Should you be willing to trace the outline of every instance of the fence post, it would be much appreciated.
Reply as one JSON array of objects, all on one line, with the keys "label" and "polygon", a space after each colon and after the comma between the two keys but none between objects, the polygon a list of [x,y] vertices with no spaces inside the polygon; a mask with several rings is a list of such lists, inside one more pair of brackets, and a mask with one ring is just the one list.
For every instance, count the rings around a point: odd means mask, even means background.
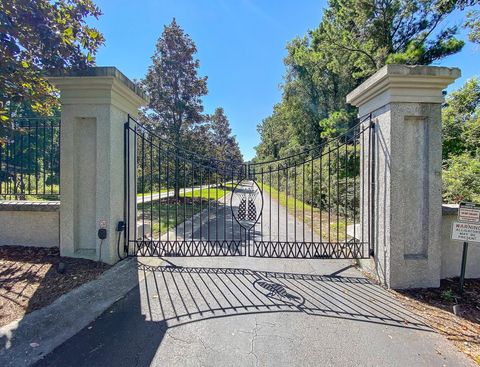
[{"label": "fence post", "polygon": [[[443,89],[460,76],[460,69],[454,68],[423,66],[386,65],[347,96],[347,102],[358,107],[360,116],[371,114],[375,127],[371,148],[365,152],[367,157],[372,153],[375,164],[373,192],[373,236],[375,256],[373,260],[361,261],[361,265],[373,270],[382,283],[392,288],[434,287],[439,286],[440,276],[440,237],[442,213],[441,180],[442,141],[441,136],[441,106],[444,100]],[[366,206],[366,200],[361,200],[362,205]],[[371,209],[363,207],[363,212]]]},{"label": "fence post", "polygon": [[[114,67],[96,67],[48,78],[60,90],[61,112],[61,141],[60,151],[61,169],[60,244],[61,255],[75,257],[90,258],[112,264],[118,261],[117,244],[119,236],[122,250],[124,236],[116,232],[117,223],[124,219],[124,185],[125,179],[124,154],[124,126],[129,114],[136,117],[139,107],[147,103],[145,96],[134,84]],[[107,228],[107,237],[102,242],[97,235],[98,229],[103,227]]]}]

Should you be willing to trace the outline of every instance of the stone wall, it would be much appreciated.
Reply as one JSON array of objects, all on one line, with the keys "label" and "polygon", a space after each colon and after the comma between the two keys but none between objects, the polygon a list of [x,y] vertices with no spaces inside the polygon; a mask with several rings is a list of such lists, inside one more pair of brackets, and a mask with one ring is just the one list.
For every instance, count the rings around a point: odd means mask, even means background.
[{"label": "stone wall", "polygon": [[59,216],[60,202],[39,202],[17,201],[0,201],[0,246],[10,245],[42,247],[59,247],[59,241],[60,237],[59,230]]}]

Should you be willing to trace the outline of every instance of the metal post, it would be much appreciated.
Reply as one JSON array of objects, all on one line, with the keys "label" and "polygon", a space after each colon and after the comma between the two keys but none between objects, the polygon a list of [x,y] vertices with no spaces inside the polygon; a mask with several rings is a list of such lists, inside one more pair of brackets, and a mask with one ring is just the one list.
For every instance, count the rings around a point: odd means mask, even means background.
[{"label": "metal post", "polygon": [[461,266],[460,285],[460,292],[463,293],[464,284],[466,268],[467,257],[468,247],[468,242],[464,242],[463,245],[462,262]]}]

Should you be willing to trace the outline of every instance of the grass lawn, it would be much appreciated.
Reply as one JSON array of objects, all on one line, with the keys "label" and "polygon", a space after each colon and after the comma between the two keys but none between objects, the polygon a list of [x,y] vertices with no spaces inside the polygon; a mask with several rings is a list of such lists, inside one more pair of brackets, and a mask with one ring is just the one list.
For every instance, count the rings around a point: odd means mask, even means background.
[{"label": "grass lawn", "polygon": [[226,195],[229,190],[220,188],[210,187],[211,188],[195,189],[196,190],[180,194],[180,199],[177,201],[172,197],[157,199],[144,204],[138,202],[138,220],[142,220],[142,213],[146,221],[152,222],[153,237],[158,238],[160,234],[165,234],[167,230],[172,229],[184,222],[184,219],[188,220],[194,215],[207,207],[209,202],[212,209],[217,200],[223,203],[221,199]]},{"label": "grass lawn", "polygon": [[195,189],[193,192],[191,191],[185,193],[181,193],[180,196],[183,197],[191,198],[193,195],[193,198],[200,198],[208,200],[209,197],[211,201],[212,200],[216,200],[220,199],[224,196],[226,195],[227,191],[231,191],[230,190],[219,188],[221,187],[209,187],[211,188]]},{"label": "grass lawn", "polygon": [[346,227],[354,222],[349,218],[346,222],[344,216],[338,216],[334,213],[330,213],[330,221],[328,221],[329,212],[319,210],[319,209],[289,195],[288,196],[288,200],[285,192],[281,192],[265,184],[258,183],[261,189],[270,195],[275,200],[279,201],[280,205],[287,207],[290,214],[296,216],[299,221],[304,221],[308,226],[312,226],[312,214],[313,216],[313,231],[319,235],[321,235],[324,241],[332,241],[330,242],[344,241],[346,238],[345,233]]},{"label": "grass lawn", "polygon": [[206,202],[201,205],[199,200],[184,199],[177,202],[175,202],[169,198],[164,198],[158,201],[158,199],[148,203],[138,205],[138,220],[142,220],[142,213],[146,221],[152,222],[153,237],[158,238],[160,233],[163,235],[170,229],[174,228],[183,222],[185,217],[187,220],[200,211],[200,208],[205,208],[207,204]]},{"label": "grass lawn", "polygon": [[137,197],[143,197],[143,196],[147,197],[155,195],[162,193],[168,192],[169,191],[174,189],[162,189],[159,191],[149,192],[141,193],[137,193]]}]

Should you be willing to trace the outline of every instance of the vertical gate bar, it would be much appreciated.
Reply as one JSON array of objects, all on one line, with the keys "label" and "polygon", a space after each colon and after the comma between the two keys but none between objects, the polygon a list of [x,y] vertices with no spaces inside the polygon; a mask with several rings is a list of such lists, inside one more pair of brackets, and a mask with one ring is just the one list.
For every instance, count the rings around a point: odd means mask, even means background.
[{"label": "vertical gate bar", "polygon": [[[2,169],[2,160],[4,149],[4,145],[0,144],[0,169]],[[1,199],[4,191],[4,183],[2,182],[0,182],[0,197]],[[7,174],[6,178],[8,178],[8,172],[5,173]],[[5,182],[7,181],[6,179]]]},{"label": "vertical gate bar", "polygon": [[319,185],[318,206],[319,210],[320,236],[320,243],[324,242],[323,241],[323,219],[322,204],[323,182],[323,150],[322,148],[320,152],[319,167]]},{"label": "vertical gate bar", "polygon": [[[124,125],[124,223],[126,224],[124,232],[124,253],[127,248],[127,256],[128,254],[128,242],[129,237],[130,217],[130,195],[129,186],[130,174],[129,165],[130,163],[129,156],[128,131],[128,127],[129,115],[127,121]],[[120,250],[118,247],[118,255],[120,259]]]},{"label": "vertical gate bar", "polygon": [[[31,121],[32,120],[28,119],[28,127],[27,125],[28,133],[28,138],[27,142],[28,150],[28,158],[27,156],[28,162],[28,192],[31,193]],[[0,159],[0,170],[1,168],[1,157]],[[53,138],[52,141],[53,143]],[[1,189],[0,191],[1,193]]]},{"label": "vertical gate bar", "polygon": [[210,191],[211,173],[209,167],[207,170],[208,177],[207,175],[207,206],[208,204],[207,211],[207,220],[208,218],[207,225],[207,241],[209,244],[211,240],[210,225],[210,221],[211,217],[210,212]]},{"label": "vertical gate bar", "polygon": [[370,249],[371,235],[371,219],[370,214],[371,214],[370,210],[371,204],[371,185],[369,181],[370,181],[371,175],[371,152],[372,154],[371,147],[371,121],[369,121],[369,126],[367,127],[368,135],[368,158],[367,167],[368,171],[367,178],[367,195],[368,199],[367,204],[367,215],[368,235],[368,239],[369,247]]},{"label": "vertical gate bar", "polygon": [[203,239],[203,224],[202,226],[203,220],[202,221],[203,213],[203,167],[199,166],[200,180],[199,184],[200,190],[200,219],[199,226],[200,234],[199,232],[200,240],[201,242]]},{"label": "vertical gate bar", "polygon": [[[161,247],[162,235],[162,210],[161,212],[162,206],[162,184],[161,180],[162,170],[162,149],[161,151],[162,142],[160,139],[158,142],[158,193],[159,191],[158,198],[158,217],[159,233],[158,237],[159,243],[159,247]],[[168,194],[168,189],[167,191],[167,196]]]},{"label": "vertical gate bar", "polygon": [[[179,173],[180,175],[179,168],[180,163],[179,160],[179,152],[177,148],[175,151],[175,156],[174,179],[174,201],[173,199],[174,204],[175,226],[175,240],[173,241],[177,242],[178,240],[178,209],[180,197],[180,192]],[[177,248],[177,243],[175,243],[175,247]],[[178,192],[178,196],[177,198],[177,194]]]},{"label": "vertical gate bar", "polygon": [[[166,184],[167,195],[166,198],[166,238],[168,244],[170,241],[170,210],[171,200],[170,179],[170,158],[168,152],[166,152]],[[167,245],[170,247],[170,244]]]},{"label": "vertical gate bar", "polygon": [[302,241],[305,242],[305,162],[303,162],[302,167],[302,212],[303,212],[302,217],[303,229],[302,227],[303,232],[302,237]]},{"label": "vertical gate bar", "polygon": [[297,166],[295,161],[294,170],[294,216],[294,224],[293,222],[294,230],[294,242],[297,242]]},{"label": "vertical gate bar", "polygon": [[[232,239],[231,240],[235,247],[234,241],[235,239],[234,231],[235,229],[234,222],[234,217],[232,214],[231,219],[231,235]],[[234,176],[234,167],[231,167],[230,172],[232,182],[232,186],[235,190],[236,184]],[[233,196],[231,197],[231,201],[230,208],[232,212],[233,210],[232,204],[233,205],[232,199],[233,201]],[[244,168],[242,167],[244,166],[240,166],[240,169]],[[233,191],[232,190],[232,195],[233,195]]]},{"label": "vertical gate bar", "polygon": [[16,131],[14,131],[13,136],[13,143],[11,144],[10,155],[11,164],[13,165],[13,194],[15,198],[16,199],[17,199],[16,195],[17,195],[16,191],[17,191],[16,183],[17,179],[16,161],[15,156],[16,158],[16,153],[17,135],[18,135]]},{"label": "vertical gate bar", "polygon": [[349,242],[348,241],[348,233],[347,229],[348,225],[348,216],[347,218],[348,210],[348,169],[347,171],[348,165],[348,145],[349,141],[348,137],[346,137],[345,148],[345,160],[344,164],[345,164],[344,170],[345,176],[345,207],[344,211],[345,223],[345,243]]},{"label": "vertical gate bar", "polygon": [[[186,187],[187,189],[186,173],[187,161],[184,157],[183,162],[183,199],[184,203],[183,216],[183,241],[186,241],[186,220],[187,207],[186,203],[187,199]],[[194,197],[194,193],[192,190],[191,196],[192,195],[191,201],[192,211],[193,209]]]},{"label": "vertical gate bar", "polygon": [[137,220],[138,208],[138,199],[137,195],[138,189],[138,168],[137,170],[138,162],[138,141],[139,137],[137,132],[138,128],[137,124],[134,122],[134,132],[133,136],[134,152],[134,178],[133,183],[134,187],[133,188],[135,201],[134,204],[135,205],[134,210],[135,216],[134,220],[135,222],[133,226],[134,230],[134,254],[137,254],[137,244],[136,240],[138,239]]},{"label": "vertical gate bar", "polygon": [[272,185],[272,168],[270,164],[269,165],[269,242],[273,241],[272,238],[272,193],[273,186]]},{"label": "vertical gate bar", "polygon": [[[261,185],[262,191],[261,189],[262,202],[263,200],[264,182],[264,169],[262,164],[261,171]],[[263,219],[264,218],[260,217],[261,231],[261,239],[262,243],[264,239],[263,230]],[[261,215],[263,214],[259,213],[260,216],[263,216]]]},{"label": "vertical gate bar", "polygon": [[371,160],[372,164],[371,181],[371,205],[370,210],[371,210],[370,214],[371,218],[371,236],[369,242],[370,242],[369,251],[369,256],[374,256],[374,245],[375,227],[374,229],[375,221],[374,223],[375,215],[375,202],[374,204],[375,196],[375,153],[376,155],[375,148],[375,124],[372,118],[371,113],[369,117],[370,121],[371,141],[372,148],[371,151]]},{"label": "vertical gate bar", "polygon": [[144,240],[145,236],[145,176],[145,143],[145,129],[142,129],[141,142],[142,151],[141,153],[142,165],[141,169],[142,191],[142,240]]},{"label": "vertical gate bar", "polygon": [[286,211],[285,217],[285,221],[286,221],[285,225],[286,231],[286,243],[290,242],[289,241],[289,238],[288,233],[289,235],[288,226],[288,162],[286,165],[286,182],[285,186],[286,204],[286,208],[285,213]]},{"label": "vertical gate bar", "polygon": [[281,167],[279,163],[277,166],[277,197],[278,195],[277,202],[277,242],[280,242],[280,196],[281,191],[280,190],[280,171]]},{"label": "vertical gate bar", "polygon": [[314,240],[314,209],[313,211],[314,203],[314,154],[316,153],[312,153],[311,162],[311,196],[310,200],[311,212],[311,241],[313,244]]},{"label": "vertical gate bar", "polygon": [[340,242],[339,239],[340,232],[339,229],[340,213],[339,209],[340,197],[340,174],[339,176],[340,170],[340,151],[339,140],[337,137],[337,145],[336,149],[337,153],[336,175],[337,175],[336,179],[337,183],[336,204],[336,223],[337,227],[336,234],[336,243]]},{"label": "vertical gate bar", "polygon": [[52,194],[54,193],[53,186],[53,181],[54,183],[53,176],[53,159],[54,135],[54,129],[53,120],[50,120],[51,124],[51,135],[50,154],[50,172],[51,188],[50,193]]},{"label": "vertical gate bar", "polygon": [[218,162],[216,163],[215,182],[215,241],[218,241],[219,237],[218,232],[218,187],[218,171],[219,167],[218,166]]},{"label": "vertical gate bar", "polygon": [[227,210],[226,199],[228,191],[227,189],[226,170],[226,164],[227,163],[223,162],[222,174],[221,178],[223,183],[222,185],[224,189],[223,202],[223,211],[224,215],[223,222],[223,230],[224,228],[223,235],[223,241],[225,242],[227,238],[227,223],[226,214]]},{"label": "vertical gate bar", "polygon": [[[361,195],[362,199],[362,203],[360,205],[360,221],[362,229],[362,243],[365,243],[365,186],[365,148],[366,150],[365,143],[365,131],[363,127],[363,122],[361,126],[361,131],[360,135],[362,140],[360,144],[361,159],[361,174],[360,176],[361,182],[360,182],[362,194]],[[366,240],[370,242],[370,237]]]},{"label": "vertical gate bar", "polygon": [[153,223],[154,225],[153,216],[153,202],[154,204],[153,197],[153,137],[150,133],[149,137],[150,139],[149,143],[150,147],[150,174],[149,172],[150,180],[149,178],[150,184],[150,200],[149,204],[150,208],[150,229],[151,233],[150,236],[152,240],[153,238]]},{"label": "vertical gate bar", "polygon": [[[353,236],[355,242],[356,240],[356,216],[357,212],[356,201],[356,180],[357,176],[358,175],[354,174],[353,179],[353,186],[354,198],[352,207],[353,209]],[[354,172],[356,171],[357,165],[360,162],[357,162],[357,158],[356,154],[357,150],[357,141],[358,137],[356,133],[355,132],[353,144],[354,142],[353,153],[353,162]],[[360,168],[358,172],[360,173]]]},{"label": "vertical gate bar", "polygon": [[[18,155],[20,159],[19,165],[20,173],[20,194],[23,194],[25,190],[23,189],[24,181],[24,177],[23,173],[24,169],[23,148],[24,150],[23,144],[24,146],[23,140],[24,142],[23,134],[21,133],[19,134],[20,144],[20,150],[18,154]],[[20,127],[21,129],[21,125],[19,123]],[[44,165],[45,167],[45,163],[44,161]]]},{"label": "vertical gate bar", "polygon": [[43,166],[43,193],[45,196],[46,192],[46,169],[45,165],[46,157],[46,124],[45,122],[41,125],[43,125]]},{"label": "vertical gate bar", "polygon": [[195,206],[195,202],[193,196],[194,189],[195,183],[195,171],[194,162],[193,160],[189,163],[191,163],[191,169],[192,175],[191,179],[192,181],[191,185],[192,195],[192,200],[191,219],[191,241],[193,245],[194,239],[194,224]]},{"label": "vertical gate bar", "polygon": [[330,153],[331,155],[331,150],[332,149],[328,148],[328,243],[331,244],[331,158]]},{"label": "vertical gate bar", "polygon": [[[39,127],[38,126],[38,120],[35,120],[35,194],[38,194],[38,173],[39,175],[38,168],[38,134],[39,136],[38,131]],[[7,170],[8,172],[8,167]]]}]

